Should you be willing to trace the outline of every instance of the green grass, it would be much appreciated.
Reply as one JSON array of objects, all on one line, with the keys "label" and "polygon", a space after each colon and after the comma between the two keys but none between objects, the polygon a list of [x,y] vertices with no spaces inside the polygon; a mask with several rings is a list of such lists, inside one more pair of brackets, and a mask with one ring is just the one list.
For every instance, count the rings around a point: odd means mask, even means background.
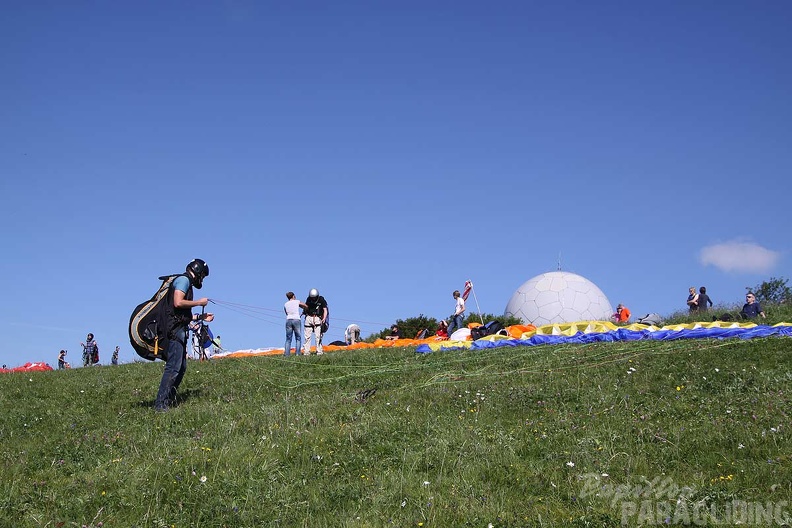
[{"label": "green grass", "polygon": [[[0,526],[239,527],[298,526],[440,526],[620,526],[625,505],[638,507],[638,513],[625,518],[629,525],[668,520],[672,524],[686,524],[684,516],[663,510],[667,505],[719,508],[735,500],[773,506],[792,497],[792,443],[788,424],[792,398],[792,341],[786,337],[750,340],[701,340],[507,348],[416,355],[412,349],[346,351],[305,358],[264,357],[189,363],[179,406],[161,415],[151,409],[163,364],[139,364],[0,376],[0,465]],[[713,523],[710,508],[693,520]],[[365,399],[357,395],[368,388],[377,391]]]}]

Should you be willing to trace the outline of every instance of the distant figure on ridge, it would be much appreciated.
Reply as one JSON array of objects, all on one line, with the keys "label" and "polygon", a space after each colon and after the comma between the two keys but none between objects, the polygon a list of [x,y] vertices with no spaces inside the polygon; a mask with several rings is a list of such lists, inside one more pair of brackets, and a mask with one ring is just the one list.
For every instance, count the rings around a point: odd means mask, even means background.
[{"label": "distant figure on ridge", "polygon": [[120,348],[119,346],[116,346],[111,358],[111,364],[114,365],[118,365],[119,354]]},{"label": "distant figure on ridge", "polygon": [[83,348],[83,366],[86,367],[99,363],[99,350],[93,334],[87,334],[86,343],[79,343]]},{"label": "distant figure on ridge", "polygon": [[65,359],[67,354],[67,350],[61,350],[58,356],[58,370],[66,369],[65,368]]}]

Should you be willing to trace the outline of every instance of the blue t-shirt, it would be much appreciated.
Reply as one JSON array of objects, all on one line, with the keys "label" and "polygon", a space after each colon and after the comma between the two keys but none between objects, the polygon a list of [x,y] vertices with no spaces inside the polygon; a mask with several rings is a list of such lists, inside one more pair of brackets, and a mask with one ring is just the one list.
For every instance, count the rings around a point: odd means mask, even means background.
[{"label": "blue t-shirt", "polygon": [[189,278],[183,275],[180,275],[174,279],[173,285],[174,289],[177,289],[181,291],[186,294],[190,286],[190,282]]},{"label": "blue t-shirt", "polygon": [[741,313],[747,318],[752,318],[757,317],[762,310],[759,302],[755,302],[751,304],[746,303],[743,307]]}]

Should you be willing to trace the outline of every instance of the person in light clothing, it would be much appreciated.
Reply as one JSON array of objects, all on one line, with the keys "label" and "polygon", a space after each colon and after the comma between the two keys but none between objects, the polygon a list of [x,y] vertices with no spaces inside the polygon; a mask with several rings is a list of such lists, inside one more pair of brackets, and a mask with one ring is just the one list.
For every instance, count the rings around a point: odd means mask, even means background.
[{"label": "person in light clothing", "polygon": [[356,324],[352,323],[346,327],[345,334],[345,341],[347,345],[352,345],[360,341],[360,336],[361,328]]},{"label": "person in light clothing", "polygon": [[286,314],[286,321],[285,325],[286,333],[286,338],[284,350],[284,356],[290,356],[291,348],[292,336],[294,336],[295,346],[295,355],[300,355],[301,351],[302,324],[300,316],[300,308],[307,308],[307,305],[295,298],[295,294],[290,291],[286,293],[287,300],[283,307]]},{"label": "person in light clothing", "polygon": [[456,300],[454,312],[450,319],[450,322],[447,331],[448,335],[451,336],[455,330],[462,328],[465,309],[465,301],[459,290],[455,290],[452,295],[455,300]]}]

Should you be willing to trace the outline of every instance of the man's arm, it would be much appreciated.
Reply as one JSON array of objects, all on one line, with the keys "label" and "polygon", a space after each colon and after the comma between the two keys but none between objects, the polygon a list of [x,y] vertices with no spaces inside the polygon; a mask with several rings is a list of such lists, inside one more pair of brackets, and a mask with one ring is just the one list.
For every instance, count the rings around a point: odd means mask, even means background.
[{"label": "man's arm", "polygon": [[[174,308],[190,308],[199,306],[203,307],[208,304],[208,298],[202,298],[198,300],[187,300],[185,297],[185,292],[175,288],[173,300]],[[212,321],[214,316],[212,313],[205,313],[203,314],[194,314],[192,319],[197,320],[202,319],[206,321]]]}]

